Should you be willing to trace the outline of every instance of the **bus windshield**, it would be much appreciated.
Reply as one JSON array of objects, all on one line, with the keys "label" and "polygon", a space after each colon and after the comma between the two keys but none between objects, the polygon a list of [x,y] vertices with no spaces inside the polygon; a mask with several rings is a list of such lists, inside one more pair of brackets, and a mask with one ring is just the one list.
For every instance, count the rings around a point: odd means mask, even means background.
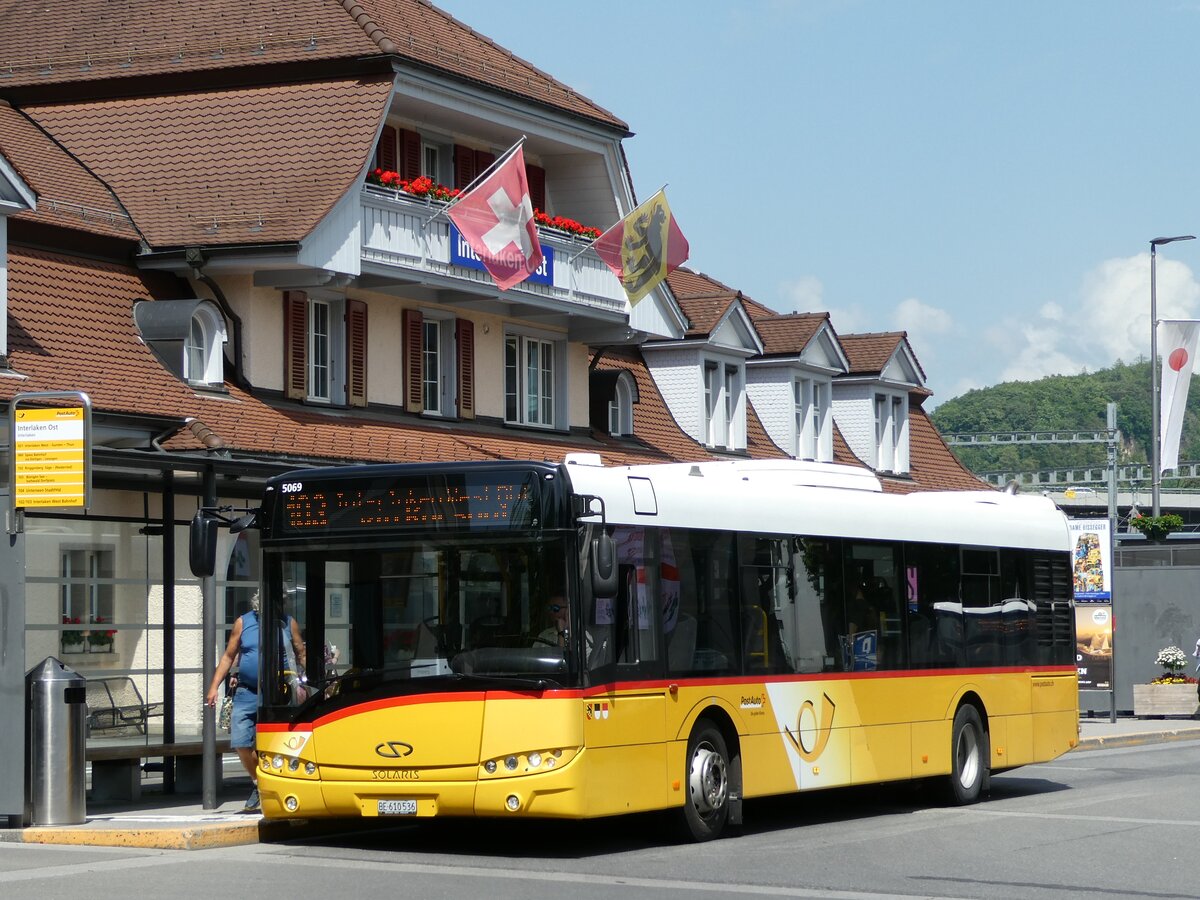
[{"label": "bus windshield", "polygon": [[401,684],[413,679],[412,691],[434,687],[417,679],[440,679],[436,689],[479,689],[478,675],[503,684],[504,679],[516,679],[515,687],[545,679],[553,687],[574,685],[579,668],[571,653],[567,536],[529,534],[429,536],[382,542],[356,541],[320,549],[287,548],[267,552],[264,621],[298,621],[307,652],[303,666],[293,659],[289,641],[280,639],[278,647],[263,647],[265,670],[282,673],[267,686],[264,707],[293,707],[312,698],[343,696],[352,684],[387,684],[390,692],[405,692]]}]

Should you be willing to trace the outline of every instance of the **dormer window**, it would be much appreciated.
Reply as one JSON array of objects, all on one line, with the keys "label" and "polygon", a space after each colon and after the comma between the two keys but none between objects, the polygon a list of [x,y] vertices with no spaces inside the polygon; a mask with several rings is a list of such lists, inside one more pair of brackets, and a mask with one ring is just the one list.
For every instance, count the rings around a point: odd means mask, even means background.
[{"label": "dormer window", "polygon": [[162,364],[177,377],[191,386],[209,389],[222,388],[224,381],[224,346],[227,339],[225,318],[211,300],[189,298],[169,300],[141,300],[133,306],[134,321],[142,338]]},{"label": "dormer window", "polygon": [[876,460],[875,465],[876,471],[899,473],[907,472],[909,467],[907,432],[907,405],[906,396],[886,393],[875,393],[874,398],[874,417]]},{"label": "dormer window", "polygon": [[728,449],[745,449],[744,426],[743,377],[739,366],[726,362],[709,360],[705,362],[703,370],[704,404],[704,425],[705,443],[710,447]]},{"label": "dormer window", "polygon": [[623,369],[589,371],[589,423],[597,432],[606,433],[614,437],[628,437],[634,434],[633,405],[639,402],[638,386],[634,377],[629,370]]},{"label": "dormer window", "polygon": [[793,383],[795,441],[795,458],[804,460],[827,461],[832,460],[832,437],[829,431],[830,387],[826,381],[810,378],[798,378]]},{"label": "dormer window", "polygon": [[192,314],[184,347],[184,377],[190,384],[205,385],[221,384],[223,380],[223,359],[222,350],[226,337],[224,319],[212,304],[204,302],[196,306]]}]

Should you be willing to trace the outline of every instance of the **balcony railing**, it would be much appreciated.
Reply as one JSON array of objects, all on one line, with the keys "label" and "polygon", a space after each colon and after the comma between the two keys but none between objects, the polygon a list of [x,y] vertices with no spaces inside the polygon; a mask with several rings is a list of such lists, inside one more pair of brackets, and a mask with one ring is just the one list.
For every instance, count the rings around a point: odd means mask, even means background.
[{"label": "balcony railing", "polygon": [[[361,191],[362,260],[406,270],[406,275],[416,272],[460,281],[463,289],[470,290],[470,284],[479,284],[482,293],[495,288],[488,272],[455,263],[452,254],[450,221],[441,211],[446,203],[411,196],[395,190],[368,185]],[[527,280],[511,288],[505,295],[521,294],[559,301],[586,315],[586,311],[624,314],[627,310],[626,296],[618,280],[593,250],[580,251],[585,244],[557,230],[539,227],[539,242],[554,256],[550,284]]]}]

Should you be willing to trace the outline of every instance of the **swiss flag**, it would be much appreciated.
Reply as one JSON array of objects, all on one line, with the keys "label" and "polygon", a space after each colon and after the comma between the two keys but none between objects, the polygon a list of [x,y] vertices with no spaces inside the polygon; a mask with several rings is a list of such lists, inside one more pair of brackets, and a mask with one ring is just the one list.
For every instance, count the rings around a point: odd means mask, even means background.
[{"label": "swiss flag", "polygon": [[526,279],[540,267],[543,257],[537,234],[527,180],[522,148],[518,146],[491,174],[459,199],[448,211],[448,215],[501,290],[506,290]]},{"label": "swiss flag", "polygon": [[1162,357],[1160,399],[1160,473],[1177,467],[1181,431],[1200,330],[1200,320],[1161,320],[1158,324],[1158,344]]}]

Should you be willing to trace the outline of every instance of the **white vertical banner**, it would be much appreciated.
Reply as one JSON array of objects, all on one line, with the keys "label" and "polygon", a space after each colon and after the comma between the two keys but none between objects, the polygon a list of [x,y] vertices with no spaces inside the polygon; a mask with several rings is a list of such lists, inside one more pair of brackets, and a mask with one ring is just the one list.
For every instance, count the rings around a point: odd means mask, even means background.
[{"label": "white vertical banner", "polygon": [[1158,346],[1162,355],[1160,399],[1160,472],[1177,467],[1180,437],[1200,329],[1200,320],[1161,320],[1158,324]]}]

